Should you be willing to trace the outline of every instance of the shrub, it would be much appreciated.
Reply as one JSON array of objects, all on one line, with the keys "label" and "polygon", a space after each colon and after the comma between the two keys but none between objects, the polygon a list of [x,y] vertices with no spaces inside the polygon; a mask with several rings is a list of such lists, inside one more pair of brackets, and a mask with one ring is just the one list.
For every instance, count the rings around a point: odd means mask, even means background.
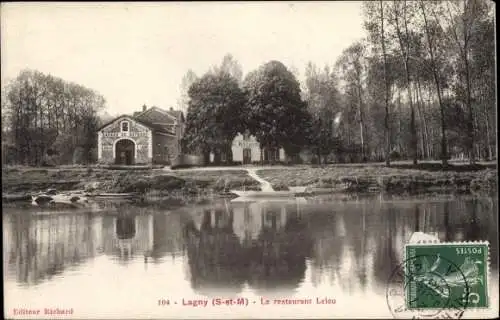
[{"label": "shrub", "polygon": [[122,191],[123,192],[132,192],[145,193],[151,189],[151,181],[144,179],[137,179],[139,180],[134,179],[134,182],[130,183],[129,185],[123,186]]},{"label": "shrub", "polygon": [[83,163],[84,159],[84,149],[81,147],[76,147],[74,151],[73,152],[72,163],[75,164],[79,164]]},{"label": "shrub", "polygon": [[283,183],[279,183],[281,182],[273,184],[273,186],[272,186],[275,191],[288,191],[289,189],[287,185]]},{"label": "shrub", "polygon": [[53,155],[50,155],[46,154],[42,159],[41,164],[41,166],[46,167],[54,167],[58,165],[57,160],[57,156]]},{"label": "shrub", "polygon": [[230,178],[224,177],[219,177],[216,181],[213,186],[214,191],[225,191],[230,188],[229,187],[231,183],[232,182]]},{"label": "shrub", "polygon": [[165,175],[161,176],[155,176],[151,185],[153,189],[162,190],[169,190],[182,189],[186,183],[186,181],[180,178],[174,176]]},{"label": "shrub", "polygon": [[401,157],[400,153],[398,151],[394,150],[393,149],[390,153],[390,159],[393,160],[399,160]]}]

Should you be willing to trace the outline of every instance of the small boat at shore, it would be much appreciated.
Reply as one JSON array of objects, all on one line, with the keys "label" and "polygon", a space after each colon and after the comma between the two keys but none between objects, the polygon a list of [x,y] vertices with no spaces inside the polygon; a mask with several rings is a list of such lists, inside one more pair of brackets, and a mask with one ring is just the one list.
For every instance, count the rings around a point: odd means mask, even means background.
[{"label": "small boat at shore", "polygon": [[296,197],[296,196],[305,194],[309,193],[306,187],[289,187],[290,190],[272,191],[259,191],[251,190],[247,191],[237,190],[231,190],[230,192],[240,197],[249,198],[259,198],[263,197],[268,198]]},{"label": "small boat at shore", "polygon": [[258,197],[237,197],[231,200],[231,203],[235,204],[235,205],[243,203],[291,203],[306,204],[308,200],[307,199],[307,198],[303,196],[287,197],[264,197],[260,196]]},{"label": "small boat at shore", "polygon": [[37,206],[51,205],[58,204],[75,205],[80,204],[84,204],[88,203],[88,199],[86,196],[79,194],[71,194],[65,193],[59,194],[49,193],[51,194],[44,193],[39,194],[31,196],[32,200],[32,205]]},{"label": "small boat at shore", "polygon": [[244,198],[255,197],[294,197],[295,193],[288,191],[247,191],[235,190],[231,190],[230,192],[240,197],[246,197]]}]

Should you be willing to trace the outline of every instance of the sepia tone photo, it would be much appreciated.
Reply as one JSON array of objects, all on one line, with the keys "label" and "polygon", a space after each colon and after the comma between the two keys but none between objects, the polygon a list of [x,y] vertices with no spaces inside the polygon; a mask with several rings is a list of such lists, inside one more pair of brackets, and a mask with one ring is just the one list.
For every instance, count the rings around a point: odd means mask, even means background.
[{"label": "sepia tone photo", "polygon": [[281,2],[13,2],[1,4],[2,221],[3,241],[4,318],[10,319],[146,319],[353,318],[442,319],[499,318],[496,36],[496,3],[485,0],[387,0],[381,1]]}]

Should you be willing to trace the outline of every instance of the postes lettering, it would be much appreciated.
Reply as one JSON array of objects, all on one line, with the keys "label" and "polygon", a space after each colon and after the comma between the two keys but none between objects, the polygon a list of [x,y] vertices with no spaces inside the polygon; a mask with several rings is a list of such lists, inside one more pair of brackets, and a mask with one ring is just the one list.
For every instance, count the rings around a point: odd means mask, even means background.
[{"label": "postes lettering", "polygon": [[482,254],[482,248],[480,247],[458,247],[457,249],[456,247],[456,252],[458,255],[475,254]]}]

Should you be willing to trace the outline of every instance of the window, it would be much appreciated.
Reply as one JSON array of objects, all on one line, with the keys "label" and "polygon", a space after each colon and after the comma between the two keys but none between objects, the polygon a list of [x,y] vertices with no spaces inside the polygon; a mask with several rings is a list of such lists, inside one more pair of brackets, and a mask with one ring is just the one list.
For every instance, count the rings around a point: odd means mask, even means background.
[{"label": "window", "polygon": [[277,148],[270,148],[268,151],[268,160],[271,161],[278,161],[280,160],[279,153],[279,149]]},{"label": "window", "polygon": [[128,132],[129,130],[129,123],[128,121],[125,121],[121,122],[121,131],[124,132]]}]

